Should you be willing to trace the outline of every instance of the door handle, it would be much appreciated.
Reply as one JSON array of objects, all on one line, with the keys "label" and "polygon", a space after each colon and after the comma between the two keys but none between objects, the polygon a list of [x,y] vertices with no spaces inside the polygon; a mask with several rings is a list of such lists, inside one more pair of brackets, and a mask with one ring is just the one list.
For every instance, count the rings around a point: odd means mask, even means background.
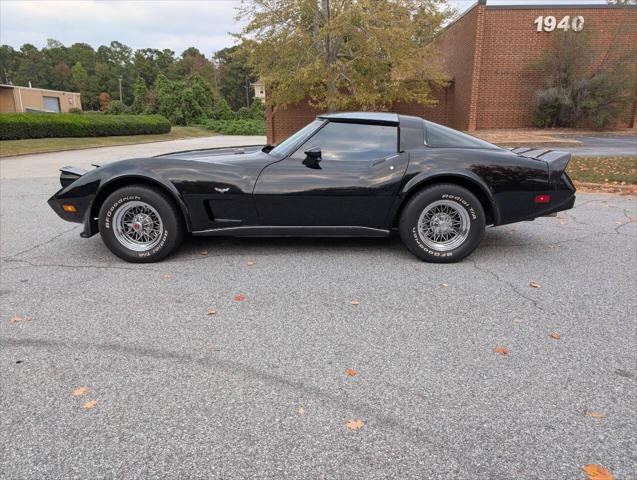
[{"label": "door handle", "polygon": [[[400,154],[396,154],[398,155],[393,155],[379,159],[373,162],[372,161],[372,166],[376,166],[379,165],[384,162],[388,161],[392,161],[400,157]],[[389,168],[393,170],[394,167],[393,166]]]}]

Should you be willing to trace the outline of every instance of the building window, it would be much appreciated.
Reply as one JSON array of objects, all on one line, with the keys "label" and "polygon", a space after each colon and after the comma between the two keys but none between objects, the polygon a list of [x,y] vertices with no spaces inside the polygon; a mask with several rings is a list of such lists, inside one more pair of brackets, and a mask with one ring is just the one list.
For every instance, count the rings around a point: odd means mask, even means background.
[{"label": "building window", "polygon": [[45,111],[54,112],[60,112],[60,105],[59,98],[57,97],[43,96],[43,108]]}]

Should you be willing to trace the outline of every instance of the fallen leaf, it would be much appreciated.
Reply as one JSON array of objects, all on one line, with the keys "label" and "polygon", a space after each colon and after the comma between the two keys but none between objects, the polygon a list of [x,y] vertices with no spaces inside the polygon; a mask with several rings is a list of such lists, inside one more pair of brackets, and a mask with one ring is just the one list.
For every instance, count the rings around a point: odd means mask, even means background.
[{"label": "fallen leaf", "polygon": [[164,273],[163,278],[165,280],[167,280],[171,278],[172,276],[172,274],[168,273]]},{"label": "fallen leaf", "polygon": [[12,324],[16,324],[15,323],[32,321],[34,319],[31,317],[24,317],[16,315],[15,315],[11,317],[12,318],[8,321]]},{"label": "fallen leaf", "polygon": [[88,401],[83,404],[83,408],[86,410],[90,410],[92,409],[97,405],[98,401],[99,400],[94,399]]},{"label": "fallen leaf", "polygon": [[550,334],[549,332],[549,337],[556,340],[560,340],[561,339],[561,335],[560,334],[555,332],[551,332]]},{"label": "fallen leaf", "polygon": [[444,288],[447,288],[448,286],[448,284],[444,283],[443,282],[440,286]]},{"label": "fallen leaf", "polygon": [[212,316],[217,314],[217,311],[211,308],[209,310],[208,308],[207,314],[208,316]]},{"label": "fallen leaf", "polygon": [[358,420],[350,419],[345,424],[346,427],[350,430],[355,430],[353,431],[359,430],[363,427],[364,423],[362,420]]},{"label": "fallen leaf", "polygon": [[493,350],[494,352],[499,354],[505,356],[509,354],[509,350],[507,348],[503,347],[495,347]]},{"label": "fallen leaf", "polygon": [[541,286],[538,282],[534,281],[531,281],[530,280],[529,285],[531,288],[535,288],[537,289],[541,288]]},{"label": "fallen leaf", "polygon": [[248,261],[250,262],[247,262],[247,266],[254,266],[255,264],[256,263],[252,261]]},{"label": "fallen leaf", "polygon": [[234,300],[238,302],[244,301],[247,298],[242,294],[237,294],[236,296],[235,294]]},{"label": "fallen leaf", "polygon": [[203,256],[208,256],[208,251],[202,251],[199,253]]},{"label": "fallen leaf", "polygon": [[80,397],[84,395],[88,392],[89,389],[87,387],[83,386],[75,388],[72,392],[72,395],[76,397]]},{"label": "fallen leaf", "polygon": [[588,464],[581,468],[586,475],[589,480],[613,480],[613,476],[611,474],[609,470],[601,466],[594,464]]},{"label": "fallen leaf", "polygon": [[297,410],[297,413],[300,415],[304,415],[305,411],[303,407],[299,407]]},{"label": "fallen leaf", "polygon": [[357,375],[357,372],[352,368],[347,368],[345,372],[347,376],[353,377]]},{"label": "fallen leaf", "polygon": [[351,305],[357,306],[361,303],[357,300],[353,300],[349,303],[351,303]]},{"label": "fallen leaf", "polygon": [[585,410],[584,414],[592,418],[607,418],[607,416],[605,413],[599,412],[595,412],[587,410]]}]

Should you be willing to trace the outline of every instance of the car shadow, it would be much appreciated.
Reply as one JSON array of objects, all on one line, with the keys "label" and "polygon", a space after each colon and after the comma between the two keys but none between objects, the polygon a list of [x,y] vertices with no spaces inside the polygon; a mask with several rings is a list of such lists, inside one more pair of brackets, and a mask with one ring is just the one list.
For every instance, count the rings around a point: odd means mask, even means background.
[{"label": "car shadow", "polygon": [[375,254],[391,252],[402,256],[409,257],[409,253],[397,234],[389,237],[379,238],[353,237],[342,238],[324,237],[187,237],[179,251],[176,257],[193,255],[193,254],[210,256],[233,255],[257,256],[304,253],[338,255],[346,255],[354,253],[362,253]]},{"label": "car shadow", "polygon": [[[212,257],[238,255],[253,259],[264,256],[283,255],[303,255],[308,254],[335,257],[341,256],[362,255],[374,256],[379,255],[389,255],[401,260],[410,260],[420,262],[403,244],[398,234],[393,234],[388,237],[377,238],[359,237],[203,237],[186,237],[182,245],[171,258],[176,261],[202,257]],[[500,245],[504,247],[524,242],[526,235],[521,235],[517,240],[515,234],[498,229],[488,229],[482,242],[474,254],[479,253],[481,248],[487,247],[496,248]]]}]

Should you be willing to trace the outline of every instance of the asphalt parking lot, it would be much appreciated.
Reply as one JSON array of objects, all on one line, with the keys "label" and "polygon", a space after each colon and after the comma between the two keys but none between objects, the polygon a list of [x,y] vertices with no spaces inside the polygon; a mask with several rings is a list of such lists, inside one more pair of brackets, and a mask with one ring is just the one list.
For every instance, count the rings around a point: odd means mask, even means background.
[{"label": "asphalt parking lot", "polygon": [[[489,229],[480,248],[464,262],[450,265],[424,264],[408,253],[398,239],[188,239],[178,253],[161,264],[129,265],[111,255],[98,237],[80,239],[81,226],[61,221],[45,202],[58,187],[57,164],[79,154],[84,161],[110,156],[106,149],[27,158],[22,169],[15,159],[0,159],[0,478],[184,478],[231,479],[308,478],[583,479],[582,465],[599,464],[609,469],[617,480],[637,477],[637,223],[637,198],[579,193],[575,209],[553,218]],[[502,346],[509,355],[493,352]]]},{"label": "asphalt parking lot", "polygon": [[582,143],[577,147],[572,147],[568,149],[575,155],[582,156],[637,156],[637,136],[631,135],[615,136],[617,135],[599,135],[575,136],[571,138]]}]

